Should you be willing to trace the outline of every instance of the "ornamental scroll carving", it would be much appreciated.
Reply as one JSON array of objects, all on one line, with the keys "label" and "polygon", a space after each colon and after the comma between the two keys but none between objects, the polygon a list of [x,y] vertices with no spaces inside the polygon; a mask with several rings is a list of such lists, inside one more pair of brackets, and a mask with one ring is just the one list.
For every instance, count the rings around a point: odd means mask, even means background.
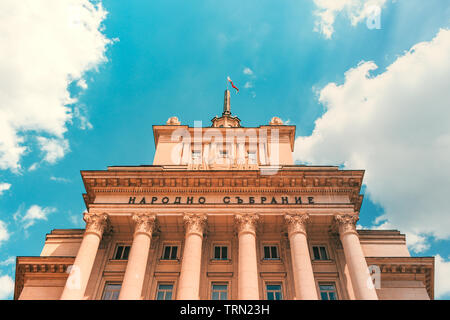
[{"label": "ornamental scroll carving", "polygon": [[202,214],[185,214],[183,218],[185,226],[185,229],[186,235],[192,233],[199,234],[197,235],[203,236],[204,231],[206,224],[207,219],[206,215]]},{"label": "ornamental scroll carving", "polygon": [[86,227],[85,232],[88,233],[94,233],[98,235],[100,237],[102,237],[103,233],[105,230],[108,224],[108,215],[105,213],[99,214],[95,213],[91,213],[85,212],[83,218],[83,219],[86,223]]},{"label": "ornamental scroll carving", "polygon": [[236,214],[235,217],[236,227],[238,234],[245,232],[251,233],[255,234],[256,232],[257,223],[259,220],[259,215],[255,214]]},{"label": "ornamental scroll carving", "polygon": [[352,215],[346,214],[344,215],[339,215],[335,216],[335,220],[338,227],[339,233],[341,236],[347,233],[356,233],[356,223],[359,219],[358,215]]},{"label": "ornamental scroll carving", "polygon": [[134,234],[143,233],[147,234],[147,235],[151,236],[154,228],[155,222],[155,215],[150,214],[146,214],[138,213],[140,214],[135,214],[131,217],[135,223],[135,227]]},{"label": "ornamental scroll carving", "polygon": [[306,235],[306,227],[309,222],[310,222],[310,218],[309,214],[300,214],[297,213],[293,214],[286,214],[285,216],[285,220],[288,226],[288,235],[290,236],[296,233],[302,233]]}]

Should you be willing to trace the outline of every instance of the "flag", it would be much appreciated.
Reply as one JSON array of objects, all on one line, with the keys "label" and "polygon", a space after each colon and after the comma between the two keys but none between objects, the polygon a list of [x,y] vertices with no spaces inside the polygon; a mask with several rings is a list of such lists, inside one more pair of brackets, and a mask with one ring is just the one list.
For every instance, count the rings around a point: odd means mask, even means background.
[{"label": "flag", "polygon": [[230,78],[231,77],[227,77],[227,79],[231,84],[232,87],[237,90],[238,93],[239,91],[239,89],[235,86]]}]

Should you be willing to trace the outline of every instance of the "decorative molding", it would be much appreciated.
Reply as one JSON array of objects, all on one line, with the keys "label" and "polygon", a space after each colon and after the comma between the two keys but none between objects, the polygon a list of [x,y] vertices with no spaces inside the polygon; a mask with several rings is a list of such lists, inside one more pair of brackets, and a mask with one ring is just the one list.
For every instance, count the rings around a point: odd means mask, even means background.
[{"label": "decorative molding", "polygon": [[[349,188],[360,188],[363,176],[350,178],[348,177],[339,177],[343,171],[332,171],[333,176],[322,176],[316,172],[317,176],[305,176],[306,172],[295,172],[295,174],[288,175],[284,170],[280,170],[286,175],[281,176],[275,175],[272,177],[258,177],[253,172],[258,170],[248,170],[250,174],[239,177],[222,176],[208,177],[182,177],[175,175],[173,171],[169,171],[163,176],[151,177],[153,176],[145,177],[134,176],[126,177],[108,177],[108,175],[118,175],[118,172],[105,171],[106,177],[83,177],[87,189],[98,187],[164,187],[209,186],[213,187],[228,186],[243,186],[245,185],[259,187],[271,186],[276,187],[326,187]],[[144,171],[142,175],[156,174]],[[328,171],[323,174],[330,174]],[[199,171],[195,171],[197,175]]]},{"label": "decorative molding", "polygon": [[285,220],[288,226],[288,233],[289,237],[295,234],[296,233],[302,233],[306,235],[306,229],[307,225],[310,221],[310,217],[308,213],[303,214],[297,213],[287,213],[289,214],[285,214]]},{"label": "decorative molding", "polygon": [[[366,257],[366,261],[368,265],[374,265],[378,266],[383,277],[388,277],[391,275],[397,279],[400,275],[405,276],[409,274],[413,276],[412,280],[419,280],[423,281],[430,299],[434,299],[434,257]],[[381,280],[383,283],[383,278]]]},{"label": "decorative molding", "polygon": [[356,227],[356,223],[359,219],[359,214],[352,215],[348,214],[343,214],[345,215],[336,215],[335,217],[335,221],[337,225],[339,232],[340,236],[342,236],[345,234],[350,233],[354,233],[357,235]]},{"label": "decorative molding", "polygon": [[215,277],[232,278],[233,276],[233,272],[207,272],[207,276],[210,277]]},{"label": "decorative molding", "polygon": [[156,215],[145,213],[135,213],[137,214],[133,214],[132,219],[135,223],[135,226],[134,235],[141,233],[147,234],[147,235],[151,237],[155,226]]},{"label": "decorative molding", "polygon": [[260,218],[258,214],[236,214],[235,217],[235,223],[238,235],[242,234],[243,233],[251,233],[256,235],[257,224]]},{"label": "decorative molding", "polygon": [[207,218],[207,216],[203,214],[198,214],[188,213],[183,216],[183,218],[185,226],[185,231],[186,235],[191,234],[197,234],[203,237],[205,230]]},{"label": "decorative molding", "polygon": [[41,276],[56,278],[61,278],[66,279],[69,275],[66,271],[69,266],[73,265],[76,257],[17,257],[14,296],[14,300],[18,300],[23,289],[25,280],[25,276],[30,277],[43,277]]},{"label": "decorative molding", "polygon": [[83,215],[83,219],[86,223],[86,228],[85,233],[92,233],[96,234],[101,238],[108,225],[108,215],[105,213],[101,214],[85,212]]}]

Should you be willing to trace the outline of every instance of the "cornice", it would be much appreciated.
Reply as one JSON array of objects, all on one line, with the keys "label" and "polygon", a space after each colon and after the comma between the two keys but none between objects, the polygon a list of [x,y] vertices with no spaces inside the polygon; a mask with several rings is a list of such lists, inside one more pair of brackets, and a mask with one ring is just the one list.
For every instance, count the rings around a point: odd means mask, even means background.
[{"label": "cornice", "polygon": [[410,274],[415,275],[414,279],[418,279],[418,275],[423,275],[424,280],[423,280],[430,299],[434,299],[434,281],[435,259],[434,257],[366,257],[367,265],[375,265],[379,267],[382,275],[389,275]]},{"label": "cornice", "polygon": [[17,257],[16,262],[16,271],[15,282],[14,299],[16,300],[19,298],[24,286],[25,277],[33,276],[37,277],[41,276],[50,275],[54,277],[59,274],[61,276],[65,278],[69,275],[66,271],[68,267],[74,263],[75,257],[37,257]]}]

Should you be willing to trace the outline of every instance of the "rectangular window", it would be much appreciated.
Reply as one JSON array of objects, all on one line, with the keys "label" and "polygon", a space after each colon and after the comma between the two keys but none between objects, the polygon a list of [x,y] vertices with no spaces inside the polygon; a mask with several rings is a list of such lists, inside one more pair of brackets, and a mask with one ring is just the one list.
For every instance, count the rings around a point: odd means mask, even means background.
[{"label": "rectangular window", "polygon": [[329,260],[326,248],[325,246],[312,246],[313,250],[314,260]]},{"label": "rectangular window", "polygon": [[177,260],[178,246],[168,245],[166,246],[164,246],[163,251],[162,259],[165,260]]},{"label": "rectangular window", "polygon": [[106,283],[105,286],[104,291],[102,296],[102,300],[118,300],[119,295],[121,287],[121,284],[117,283]]},{"label": "rectangular window", "polygon": [[130,246],[126,245],[117,245],[116,250],[114,255],[114,259],[117,260],[128,260],[129,250],[130,252]]},{"label": "rectangular window", "polygon": [[228,258],[228,247],[226,246],[216,245],[218,246],[214,246],[214,260],[227,260]]},{"label": "rectangular window", "polygon": [[172,300],[173,286],[173,284],[158,284],[156,299],[157,300]]},{"label": "rectangular window", "polygon": [[256,151],[249,151],[248,154],[248,163],[251,164],[256,164],[257,162],[257,158]]},{"label": "rectangular window", "polygon": [[275,260],[279,259],[278,247],[273,245],[263,246],[264,252],[264,259],[267,260]]},{"label": "rectangular window", "polygon": [[332,283],[320,283],[319,286],[321,300],[337,300],[337,295],[335,285]]},{"label": "rectangular window", "polygon": [[225,150],[220,150],[219,153],[220,157],[223,158],[227,158],[227,151]]},{"label": "rectangular window", "polygon": [[228,284],[226,283],[214,283],[212,284],[211,293],[211,299],[214,300],[227,300],[228,298]]},{"label": "rectangular window", "polygon": [[201,158],[201,151],[199,150],[196,150],[192,151],[192,158],[194,163],[199,163]]},{"label": "rectangular window", "polygon": [[266,288],[267,300],[282,300],[282,288],[281,284],[266,284]]}]

